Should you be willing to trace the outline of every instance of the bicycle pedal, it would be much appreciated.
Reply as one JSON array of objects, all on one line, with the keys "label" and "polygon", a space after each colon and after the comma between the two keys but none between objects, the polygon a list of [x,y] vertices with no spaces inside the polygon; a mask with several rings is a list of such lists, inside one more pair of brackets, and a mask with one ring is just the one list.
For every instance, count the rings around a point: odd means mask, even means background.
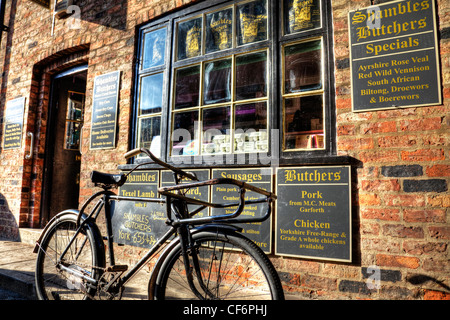
[{"label": "bicycle pedal", "polygon": [[127,265],[113,265],[115,266],[111,266],[106,269],[107,272],[122,272],[127,271],[128,267]]}]

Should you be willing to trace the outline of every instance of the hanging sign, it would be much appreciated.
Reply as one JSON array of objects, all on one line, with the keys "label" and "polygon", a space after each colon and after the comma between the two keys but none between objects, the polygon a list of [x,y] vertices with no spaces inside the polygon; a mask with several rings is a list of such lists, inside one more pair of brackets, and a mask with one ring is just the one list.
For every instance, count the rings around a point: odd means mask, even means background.
[{"label": "hanging sign", "polygon": [[116,134],[116,127],[118,108],[119,82],[120,82],[120,71],[117,71],[95,77],[94,84],[93,103],[91,129],[90,142],[90,149],[106,149],[115,148]]},{"label": "hanging sign", "polygon": [[21,147],[23,126],[24,117],[25,97],[21,97],[16,99],[8,101],[6,104],[6,109],[4,117],[4,121],[3,142],[3,149],[13,149]]},{"label": "hanging sign", "polygon": [[351,183],[349,166],[336,166],[331,167],[313,167],[277,168],[277,185],[276,238],[276,254],[290,256],[324,260],[351,262]]},{"label": "hanging sign", "polygon": [[438,50],[435,5],[434,0],[410,0],[408,1],[396,1],[349,12],[349,25],[351,57],[352,103],[354,112],[406,107],[414,107],[442,104]]}]

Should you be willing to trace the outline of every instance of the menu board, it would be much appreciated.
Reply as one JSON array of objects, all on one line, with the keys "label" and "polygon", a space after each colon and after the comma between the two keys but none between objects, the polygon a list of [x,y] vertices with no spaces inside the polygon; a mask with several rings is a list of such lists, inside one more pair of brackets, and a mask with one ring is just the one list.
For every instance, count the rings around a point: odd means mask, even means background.
[{"label": "menu board", "polygon": [[16,99],[8,101],[6,104],[6,110],[4,115],[4,119],[3,144],[3,149],[13,149],[21,147],[24,116],[25,97],[21,97]]},{"label": "menu board", "polygon": [[411,1],[397,1],[357,10],[349,13],[349,19],[351,58],[352,98],[353,111],[357,112],[404,107],[428,106],[442,103],[439,66],[436,17],[434,0],[413,0]]},{"label": "menu board", "polygon": [[334,166],[330,167],[311,167],[277,168],[277,188],[276,235],[276,254],[289,256],[310,258],[315,259],[351,262],[351,183],[349,166]]},{"label": "menu board", "polygon": [[90,144],[90,149],[104,149],[115,148],[116,134],[116,127],[118,108],[118,100],[120,77],[120,71],[116,71],[95,77],[94,83],[93,104]]},{"label": "menu board", "polygon": [[[114,241],[117,243],[149,248],[153,246],[161,236],[165,234],[169,228],[165,223],[167,218],[165,205],[157,202],[140,202],[120,200],[122,201],[112,201],[112,226],[114,237]],[[157,198],[159,182],[159,171],[135,171],[129,175],[127,181],[119,190],[119,195],[127,197],[148,198]]]},{"label": "menu board", "polygon": [[[212,179],[221,178],[229,178],[248,183],[254,186],[270,192],[272,191],[272,168],[242,168],[238,169],[212,169]],[[243,229],[243,234],[258,245],[265,253],[270,253],[271,249],[271,219],[269,218],[263,222],[235,224]],[[228,203],[239,202],[239,187],[232,185],[219,184],[212,187],[212,203]],[[266,213],[268,204],[266,203],[259,203],[245,206],[239,218],[261,217]],[[235,212],[238,206],[226,208],[211,208],[212,216],[216,215],[231,214]],[[246,191],[245,196],[245,201],[265,198],[261,194],[251,191]]]}]

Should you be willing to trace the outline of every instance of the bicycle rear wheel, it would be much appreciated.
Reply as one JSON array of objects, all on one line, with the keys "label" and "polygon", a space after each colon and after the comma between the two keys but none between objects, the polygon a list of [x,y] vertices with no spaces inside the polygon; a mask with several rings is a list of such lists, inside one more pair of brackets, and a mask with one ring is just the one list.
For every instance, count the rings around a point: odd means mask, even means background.
[{"label": "bicycle rear wheel", "polygon": [[[272,264],[264,252],[251,241],[238,233],[232,232],[226,232],[222,230],[218,232],[203,231],[193,235],[194,245],[194,252],[197,256],[201,275],[194,270],[193,279],[194,291],[190,286],[187,278],[181,249],[181,245],[176,246],[167,257],[158,274],[154,295],[155,299],[176,299],[233,300],[283,300],[284,296],[280,280],[277,273]],[[192,252],[190,258],[190,264],[193,265]]]},{"label": "bicycle rear wheel", "polygon": [[[55,220],[45,233],[39,247],[36,263],[36,271],[35,275],[36,291],[38,298],[42,300],[84,300],[94,296],[96,292],[96,287],[87,282],[87,277],[95,279],[99,278],[101,274],[101,268],[98,267],[104,266],[104,259],[102,259],[100,249],[97,247],[95,231],[87,224],[83,227],[82,231],[77,234],[73,242],[69,245],[77,230],[76,223],[77,216],[75,214],[67,213]],[[61,254],[67,249],[66,253],[61,259]],[[86,276],[85,280],[78,275]],[[74,269],[75,273],[69,271]]]}]

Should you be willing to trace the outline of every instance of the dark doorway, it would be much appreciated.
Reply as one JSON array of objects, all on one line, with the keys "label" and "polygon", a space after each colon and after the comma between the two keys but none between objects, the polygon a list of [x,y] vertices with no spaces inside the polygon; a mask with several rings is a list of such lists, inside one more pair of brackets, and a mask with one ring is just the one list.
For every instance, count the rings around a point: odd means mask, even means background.
[{"label": "dark doorway", "polygon": [[81,137],[84,118],[84,105],[86,86],[87,66],[81,66],[66,71],[54,76],[52,82],[49,109],[44,174],[43,198],[41,215],[42,223],[45,223],[58,213],[66,209],[77,209],[78,207],[81,155],[80,151]]}]

